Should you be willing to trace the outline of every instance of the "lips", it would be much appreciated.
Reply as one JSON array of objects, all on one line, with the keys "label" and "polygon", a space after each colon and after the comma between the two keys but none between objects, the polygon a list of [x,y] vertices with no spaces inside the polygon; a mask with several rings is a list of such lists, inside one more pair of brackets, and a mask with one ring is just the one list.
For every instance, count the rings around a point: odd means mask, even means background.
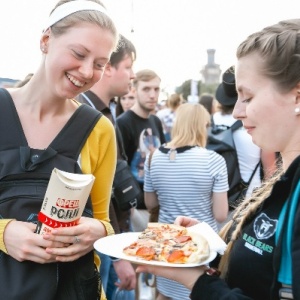
[{"label": "lips", "polygon": [[77,87],[83,87],[85,84],[85,82],[82,82],[77,79],[71,75],[67,73],[66,75],[69,80]]},{"label": "lips", "polygon": [[248,134],[251,134],[252,132],[255,128],[255,127],[248,126],[244,126],[244,127]]}]

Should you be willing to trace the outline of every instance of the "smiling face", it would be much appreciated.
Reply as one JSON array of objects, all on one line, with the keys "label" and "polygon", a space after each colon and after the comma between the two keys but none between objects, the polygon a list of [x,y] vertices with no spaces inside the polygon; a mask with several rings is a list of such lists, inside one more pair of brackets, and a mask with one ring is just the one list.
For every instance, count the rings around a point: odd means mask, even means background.
[{"label": "smiling face", "polygon": [[102,76],[106,63],[108,62],[115,45],[115,39],[112,33],[106,29],[102,29],[98,25],[82,22],[68,29],[64,35],[54,36],[49,29],[44,33],[41,39],[41,47],[45,47],[44,70],[48,86],[52,87],[52,91],[55,96],[59,98],[73,98],[80,93],[90,89]]},{"label": "smiling face", "polygon": [[234,109],[233,114],[235,118],[242,120],[244,126],[248,133],[252,136],[253,142],[263,149],[278,152],[284,152],[293,151],[297,143],[299,144],[299,135],[296,129],[299,125],[299,118],[294,113],[298,97],[296,88],[284,93],[279,91],[274,82],[265,76],[261,75],[261,67],[264,63],[260,57],[256,54],[252,54],[243,57],[238,60],[236,67],[236,85],[238,93],[238,100]]}]

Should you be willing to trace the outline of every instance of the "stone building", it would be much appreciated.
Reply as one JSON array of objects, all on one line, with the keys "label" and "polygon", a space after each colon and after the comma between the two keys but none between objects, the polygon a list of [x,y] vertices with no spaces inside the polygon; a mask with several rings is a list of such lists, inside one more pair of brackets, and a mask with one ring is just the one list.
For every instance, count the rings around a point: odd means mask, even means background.
[{"label": "stone building", "polygon": [[207,63],[200,72],[202,75],[203,79],[203,83],[207,85],[218,84],[220,83],[220,78],[221,72],[220,65],[216,64],[215,61],[215,49],[208,49],[207,51],[208,59]]}]

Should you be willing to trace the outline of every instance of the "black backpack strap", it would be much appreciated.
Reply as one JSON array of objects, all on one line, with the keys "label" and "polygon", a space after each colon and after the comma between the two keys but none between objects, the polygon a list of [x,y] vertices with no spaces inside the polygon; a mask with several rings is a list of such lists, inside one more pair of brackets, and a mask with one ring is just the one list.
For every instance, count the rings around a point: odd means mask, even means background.
[{"label": "black backpack strap", "polygon": [[261,163],[260,161],[259,161],[253,171],[247,183],[248,187],[249,186],[257,170]]},{"label": "black backpack strap", "polygon": [[82,148],[91,132],[98,121],[102,115],[102,113],[96,110],[85,104],[81,104],[68,121],[62,130],[52,142],[49,146],[54,149],[59,153],[71,158],[77,160]]},{"label": "black backpack strap", "polygon": [[238,129],[243,126],[243,125],[242,121],[238,120],[230,127],[233,133],[235,131]]},{"label": "black backpack strap", "polygon": [[27,146],[27,142],[21,125],[20,120],[15,107],[12,99],[9,93],[6,89],[0,88],[0,129],[1,127],[0,134],[0,150],[5,150],[15,148],[21,146]]},{"label": "black backpack strap", "polygon": [[124,160],[128,161],[128,158],[125,151],[123,142],[123,138],[119,128],[116,122],[115,127],[116,135],[116,139],[118,144],[119,150],[120,148],[121,155]]}]

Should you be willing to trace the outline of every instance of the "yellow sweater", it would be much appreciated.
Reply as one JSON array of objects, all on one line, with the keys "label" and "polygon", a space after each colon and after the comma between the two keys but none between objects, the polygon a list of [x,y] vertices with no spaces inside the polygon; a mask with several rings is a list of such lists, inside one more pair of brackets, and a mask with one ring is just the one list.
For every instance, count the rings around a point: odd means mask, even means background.
[{"label": "yellow sweater", "polygon": [[[83,173],[88,174],[93,174],[95,178],[94,184],[91,193],[91,197],[93,209],[94,217],[95,218],[102,222],[106,229],[108,235],[114,233],[113,229],[109,222],[109,203],[111,195],[111,190],[116,164],[116,146],[115,131],[113,126],[109,119],[104,116],[102,116],[94,128],[87,140],[81,152],[81,168]],[[0,222],[0,250],[7,253],[3,239],[3,234],[6,226],[12,219],[2,219]],[[98,267],[100,266],[100,261],[98,255],[95,254],[95,262]],[[103,292],[101,299],[106,299],[106,298]]]}]

